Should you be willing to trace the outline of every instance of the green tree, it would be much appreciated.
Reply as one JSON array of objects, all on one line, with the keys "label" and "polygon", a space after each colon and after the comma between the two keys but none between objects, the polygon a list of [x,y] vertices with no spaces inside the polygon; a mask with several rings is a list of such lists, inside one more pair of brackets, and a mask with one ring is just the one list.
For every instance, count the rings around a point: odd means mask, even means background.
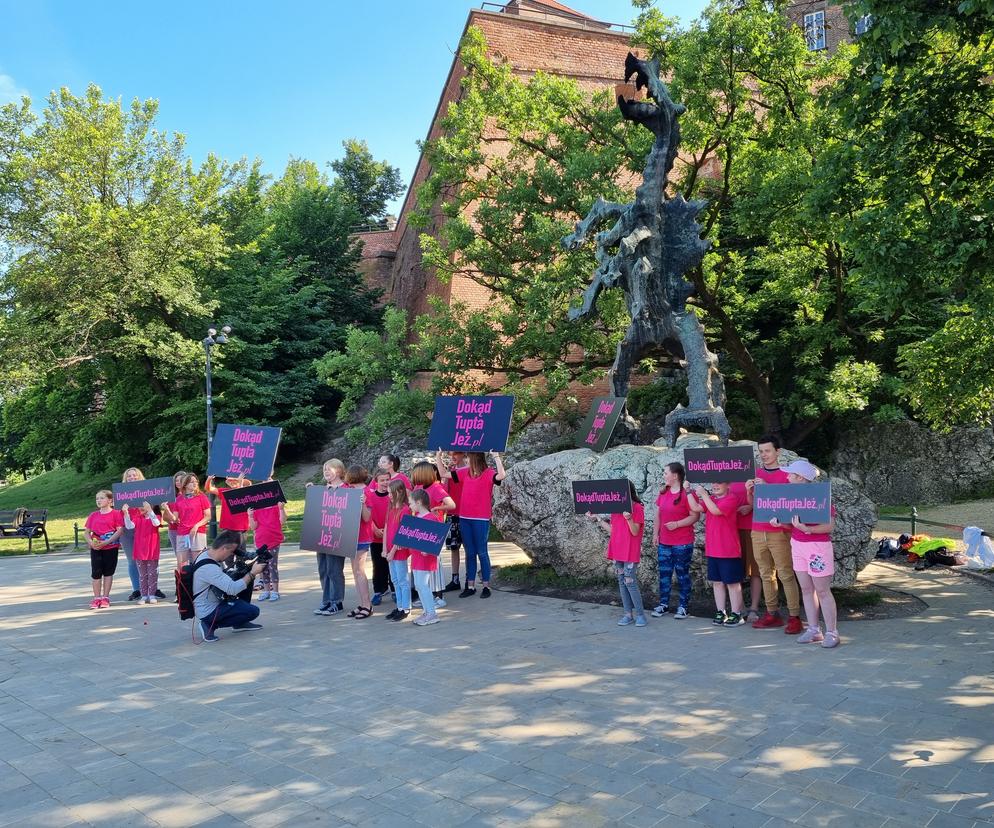
[{"label": "green tree", "polygon": [[359,223],[385,226],[388,202],[402,194],[405,189],[398,169],[383,161],[375,161],[366,143],[356,139],[349,139],[343,142],[345,154],[342,158],[329,163],[336,175],[333,188],[344,197],[344,201],[352,206],[357,214]]},{"label": "green tree", "polygon": [[992,423],[994,382],[994,182],[990,173],[994,162],[994,4],[988,0],[929,2],[925,0],[860,0],[852,5],[850,15],[869,15],[873,24],[861,41],[854,72],[832,100],[846,126],[857,139],[844,155],[851,179],[868,191],[862,208],[847,228],[847,241],[857,258],[860,277],[889,297],[901,297],[916,310],[905,317],[917,335],[901,347],[899,358],[905,399],[934,426],[945,428],[956,423]]},{"label": "green tree", "polygon": [[[192,322],[206,318],[215,308],[203,295],[195,274],[221,260],[225,251],[221,228],[212,220],[227,169],[212,156],[196,171],[185,156],[182,136],[168,136],[154,129],[157,103],[134,101],[129,108],[104,99],[99,88],[91,85],[80,98],[65,89],[51,96],[43,113],[36,117],[29,104],[5,106],[0,114],[0,224],[8,244],[8,264],[0,275],[0,372],[9,386],[20,392],[3,406],[5,421],[24,438],[15,453],[19,461],[32,466],[36,457],[67,457],[100,468],[148,459],[148,437],[169,414],[169,404],[200,378],[198,346],[188,335]],[[170,459],[183,460],[176,446]]]}]

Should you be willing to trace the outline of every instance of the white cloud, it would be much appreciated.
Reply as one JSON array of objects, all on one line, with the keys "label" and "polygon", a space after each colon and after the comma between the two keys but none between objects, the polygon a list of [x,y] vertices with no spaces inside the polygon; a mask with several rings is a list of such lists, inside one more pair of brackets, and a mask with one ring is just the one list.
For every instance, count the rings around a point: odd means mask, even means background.
[{"label": "white cloud", "polygon": [[12,76],[0,72],[0,106],[5,104],[14,102],[19,103],[22,97],[28,94],[27,90],[19,87]]}]

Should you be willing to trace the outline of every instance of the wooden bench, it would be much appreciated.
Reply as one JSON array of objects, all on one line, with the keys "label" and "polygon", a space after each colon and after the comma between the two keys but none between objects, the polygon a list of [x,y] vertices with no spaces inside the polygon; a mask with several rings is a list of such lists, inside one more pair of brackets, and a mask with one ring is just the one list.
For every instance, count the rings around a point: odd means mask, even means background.
[{"label": "wooden bench", "polygon": [[20,508],[15,510],[8,510],[0,511],[0,540],[16,538],[28,540],[30,554],[33,550],[33,540],[37,538],[44,538],[47,552],[51,550],[46,528],[48,509],[28,509]]}]

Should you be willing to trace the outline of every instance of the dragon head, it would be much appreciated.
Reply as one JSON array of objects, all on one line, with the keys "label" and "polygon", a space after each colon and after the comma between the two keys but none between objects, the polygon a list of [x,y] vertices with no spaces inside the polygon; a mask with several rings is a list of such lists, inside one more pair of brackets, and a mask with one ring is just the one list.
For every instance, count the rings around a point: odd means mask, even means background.
[{"label": "dragon head", "polygon": [[666,86],[659,77],[660,67],[658,58],[650,60],[642,60],[629,52],[625,62],[625,82],[628,83],[634,76],[636,90],[647,89],[648,101],[630,101],[618,95],[618,105],[625,119],[641,124],[658,136],[668,133],[673,120],[685,111],[685,106],[673,102]]}]

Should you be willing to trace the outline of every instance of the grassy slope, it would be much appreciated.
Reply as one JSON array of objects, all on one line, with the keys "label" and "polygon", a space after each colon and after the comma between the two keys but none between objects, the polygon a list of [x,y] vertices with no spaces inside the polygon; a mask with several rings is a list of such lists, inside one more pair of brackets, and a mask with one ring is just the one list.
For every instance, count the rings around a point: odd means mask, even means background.
[{"label": "grassy slope", "polygon": [[[0,489],[0,510],[14,509],[20,507],[42,509],[49,509],[48,533],[53,550],[71,548],[74,540],[73,523],[78,522],[81,528],[86,518],[94,509],[94,495],[100,488],[109,488],[116,479],[106,474],[80,474],[68,468],[61,468],[35,477],[23,483]],[[285,492],[288,498],[287,509],[289,521],[287,536],[288,543],[299,540],[300,519],[303,513],[304,486],[285,486]],[[6,538],[0,541],[0,556],[27,553],[28,545],[26,540]],[[290,477],[295,469],[291,465],[277,468],[277,477]],[[34,550],[44,552],[44,540],[34,542]],[[85,549],[85,544],[81,535],[81,548]]]}]

